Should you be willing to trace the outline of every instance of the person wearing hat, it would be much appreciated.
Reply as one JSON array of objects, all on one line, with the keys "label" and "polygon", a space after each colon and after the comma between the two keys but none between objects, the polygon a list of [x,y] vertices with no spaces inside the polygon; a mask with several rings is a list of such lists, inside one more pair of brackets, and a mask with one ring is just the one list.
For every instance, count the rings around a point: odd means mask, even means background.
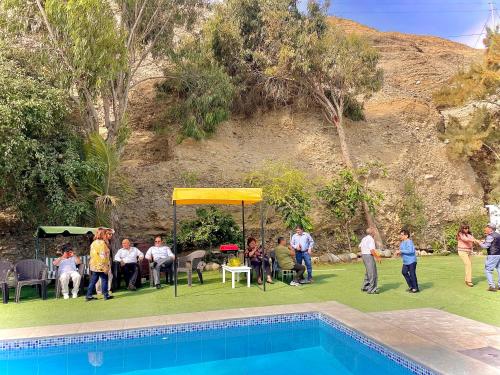
[{"label": "person wearing hat", "polygon": [[59,278],[61,285],[62,292],[64,299],[69,299],[69,284],[70,278],[73,282],[72,297],[77,299],[81,278],[81,276],[77,269],[77,267],[81,262],[80,258],[74,254],[72,246],[70,243],[68,243],[62,246],[62,255],[54,260],[53,264],[59,268]]},{"label": "person wearing hat", "polygon": [[[484,232],[486,236],[485,240],[481,241],[477,241],[480,247],[487,250],[487,256],[485,264],[485,272],[486,276],[489,286],[488,291],[496,292],[500,288],[500,233],[495,231],[496,227],[494,223],[489,223],[485,228]],[[496,268],[499,279],[498,282],[498,289],[495,285],[493,276],[493,272]]]}]

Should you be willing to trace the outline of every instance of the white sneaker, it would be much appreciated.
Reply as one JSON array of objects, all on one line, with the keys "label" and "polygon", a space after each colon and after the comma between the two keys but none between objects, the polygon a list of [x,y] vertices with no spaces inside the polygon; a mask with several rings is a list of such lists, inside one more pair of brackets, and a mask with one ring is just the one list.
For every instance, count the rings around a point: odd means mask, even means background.
[{"label": "white sneaker", "polygon": [[292,280],[289,285],[292,286],[299,286],[300,284]]},{"label": "white sneaker", "polygon": [[78,296],[78,294],[77,293],[73,293],[72,296],[72,298],[77,298]]},{"label": "white sneaker", "polygon": [[63,298],[65,299],[69,299],[69,294],[65,294],[67,293],[63,294]]}]

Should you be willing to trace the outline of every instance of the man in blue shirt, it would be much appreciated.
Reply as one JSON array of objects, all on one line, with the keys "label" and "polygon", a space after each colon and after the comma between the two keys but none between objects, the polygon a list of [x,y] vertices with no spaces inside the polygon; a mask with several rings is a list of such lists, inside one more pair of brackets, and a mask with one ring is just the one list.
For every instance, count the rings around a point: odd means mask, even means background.
[{"label": "man in blue shirt", "polygon": [[408,230],[402,229],[400,232],[400,240],[401,238],[400,249],[396,253],[396,255],[401,255],[403,262],[402,273],[407,283],[409,288],[407,291],[411,293],[415,293],[419,292],[419,290],[416,273],[417,260],[415,248],[413,241],[410,238],[410,234]]},{"label": "man in blue shirt", "polygon": [[304,260],[307,270],[308,276],[306,281],[301,281],[301,283],[309,283],[313,282],[312,275],[312,265],[311,258],[312,250],[314,245],[314,241],[310,234],[303,230],[302,226],[298,225],[295,230],[296,233],[292,236],[290,244],[295,253],[297,263],[301,265]]}]

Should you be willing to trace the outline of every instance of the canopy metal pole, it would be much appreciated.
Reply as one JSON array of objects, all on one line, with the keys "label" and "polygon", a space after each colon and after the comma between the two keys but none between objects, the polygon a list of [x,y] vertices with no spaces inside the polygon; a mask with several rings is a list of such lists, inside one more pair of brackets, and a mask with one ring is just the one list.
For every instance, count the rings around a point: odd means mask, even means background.
[{"label": "canopy metal pole", "polygon": [[246,251],[245,244],[245,210],[244,201],[241,202],[242,208],[242,246],[244,257],[244,263],[245,261],[245,249]]},{"label": "canopy metal pole", "polygon": [[260,212],[261,230],[260,228],[261,235],[261,239],[262,253],[263,257],[261,265],[262,269],[263,281],[263,288],[265,292],[266,290],[266,283],[267,277],[264,265],[265,248],[264,227],[264,218],[263,203],[261,200],[260,207]]},{"label": "canopy metal pole", "polygon": [[177,254],[177,236],[176,232],[177,228],[176,205],[176,201],[173,201],[173,238],[174,260],[174,289],[175,297],[177,297],[177,261],[178,263]]}]

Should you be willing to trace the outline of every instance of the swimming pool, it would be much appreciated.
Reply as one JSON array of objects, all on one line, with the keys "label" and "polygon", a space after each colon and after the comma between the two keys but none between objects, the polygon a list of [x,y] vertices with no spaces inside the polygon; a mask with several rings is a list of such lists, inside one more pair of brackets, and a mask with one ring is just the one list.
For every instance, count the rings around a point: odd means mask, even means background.
[{"label": "swimming pool", "polygon": [[0,341],[0,374],[10,375],[29,374],[71,375],[76,374],[127,374],[131,375],[182,374],[261,374],[317,374],[328,371],[336,374],[378,374],[391,375],[414,374],[434,374],[430,370],[342,325],[329,317],[319,313],[300,313],[252,318],[166,326],[142,329],[29,340]]}]

